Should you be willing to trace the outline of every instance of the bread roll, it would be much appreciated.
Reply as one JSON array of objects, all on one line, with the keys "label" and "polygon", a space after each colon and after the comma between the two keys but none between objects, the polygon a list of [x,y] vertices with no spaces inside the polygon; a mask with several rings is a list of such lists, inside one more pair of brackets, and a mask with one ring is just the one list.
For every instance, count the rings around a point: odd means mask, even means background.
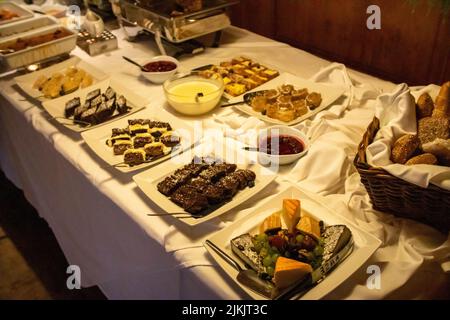
[{"label": "bread roll", "polygon": [[439,138],[427,143],[422,146],[423,150],[436,156],[436,157],[441,165],[450,166],[450,139],[439,139]]},{"label": "bread roll", "polygon": [[432,154],[430,153],[426,153],[413,157],[406,162],[406,165],[425,164],[436,165],[438,162],[437,158]]},{"label": "bread roll", "polygon": [[391,160],[396,163],[404,164],[412,156],[419,146],[419,140],[417,136],[409,134],[401,137],[394,143],[391,154]]},{"label": "bread roll", "polygon": [[433,141],[438,138],[442,139],[446,139],[450,138],[450,118],[434,117],[426,117],[418,121],[418,135],[421,145]]},{"label": "bread roll", "polygon": [[422,118],[431,116],[434,108],[434,104],[432,99],[430,95],[428,93],[424,93],[417,98],[416,109],[416,113],[417,119],[421,119]]},{"label": "bread roll", "polygon": [[450,80],[442,85],[439,93],[435,101],[435,108],[434,108],[432,116],[435,117],[445,117],[449,118],[450,116]]}]

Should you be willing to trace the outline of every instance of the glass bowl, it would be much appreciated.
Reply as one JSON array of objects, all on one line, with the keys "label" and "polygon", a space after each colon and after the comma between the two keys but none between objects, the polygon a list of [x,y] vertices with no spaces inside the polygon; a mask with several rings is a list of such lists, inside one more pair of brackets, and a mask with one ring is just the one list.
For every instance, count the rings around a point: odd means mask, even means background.
[{"label": "glass bowl", "polygon": [[166,98],[169,104],[178,112],[187,115],[201,115],[209,112],[217,106],[223,94],[225,85],[219,74],[211,74],[205,75],[204,73],[196,71],[182,74],[177,74],[164,82],[163,87]]}]

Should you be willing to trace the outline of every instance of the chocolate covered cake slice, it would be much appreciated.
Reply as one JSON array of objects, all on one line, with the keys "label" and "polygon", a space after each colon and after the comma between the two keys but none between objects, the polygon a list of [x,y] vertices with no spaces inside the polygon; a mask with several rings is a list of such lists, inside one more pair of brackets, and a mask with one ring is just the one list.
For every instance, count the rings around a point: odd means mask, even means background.
[{"label": "chocolate covered cake slice", "polygon": [[179,144],[181,140],[179,136],[174,135],[172,131],[169,131],[165,133],[159,138],[159,141],[163,143],[165,146],[170,147],[174,147]]},{"label": "chocolate covered cake slice", "polygon": [[100,96],[101,91],[99,90],[101,89],[96,89],[88,93],[86,97],[86,101],[89,101],[99,96]]},{"label": "chocolate covered cake slice", "polygon": [[125,151],[132,148],[132,144],[131,141],[127,140],[119,140],[114,144],[113,149],[114,155],[123,155]]},{"label": "chocolate covered cake slice", "polygon": [[141,149],[129,149],[124,152],[124,162],[130,166],[133,166],[138,165],[146,161],[146,156],[145,152]]},{"label": "chocolate covered cake slice", "polygon": [[120,114],[126,113],[131,108],[129,107],[128,107],[126,98],[122,95],[121,95],[117,98],[116,103],[117,109]]},{"label": "chocolate covered cake slice", "polygon": [[147,156],[147,158],[152,158],[161,156],[165,154],[165,151],[166,147],[160,142],[155,142],[147,144],[144,146],[144,150]]},{"label": "chocolate covered cake slice", "polygon": [[83,112],[80,116],[80,120],[87,123],[92,124],[96,124],[96,108],[90,108]]},{"label": "chocolate covered cake slice", "polygon": [[116,95],[116,92],[110,87],[108,87],[104,94],[104,96],[105,96],[107,100],[115,99]]},{"label": "chocolate covered cake slice", "polygon": [[136,148],[141,148],[148,144],[152,143],[153,141],[153,140],[152,136],[148,133],[139,133],[135,135],[132,140],[133,140],[133,147]]},{"label": "chocolate covered cake slice", "polygon": [[65,107],[65,117],[68,118],[74,115],[74,113],[75,109],[81,105],[80,99],[81,98],[77,97],[66,102]]}]

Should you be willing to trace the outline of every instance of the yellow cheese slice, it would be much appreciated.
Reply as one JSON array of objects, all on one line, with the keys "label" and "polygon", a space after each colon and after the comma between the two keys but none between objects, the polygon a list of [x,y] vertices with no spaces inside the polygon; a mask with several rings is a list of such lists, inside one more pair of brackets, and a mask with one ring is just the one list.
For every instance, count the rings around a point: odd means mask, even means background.
[{"label": "yellow cheese slice", "polygon": [[276,212],[266,218],[260,226],[260,232],[261,234],[272,230],[281,229],[282,225],[281,224],[281,220],[279,212]]},{"label": "yellow cheese slice", "polygon": [[277,288],[282,289],[290,286],[304,278],[305,276],[313,271],[311,265],[283,257],[279,257],[276,262],[273,280]]},{"label": "yellow cheese slice", "polygon": [[282,213],[284,221],[287,227],[289,232],[293,232],[300,219],[300,211],[301,205],[299,200],[295,199],[283,199],[283,206]]},{"label": "yellow cheese slice", "polygon": [[309,216],[302,216],[299,222],[296,227],[296,229],[312,237],[318,241],[321,235],[320,232],[320,226],[318,221],[313,218]]}]

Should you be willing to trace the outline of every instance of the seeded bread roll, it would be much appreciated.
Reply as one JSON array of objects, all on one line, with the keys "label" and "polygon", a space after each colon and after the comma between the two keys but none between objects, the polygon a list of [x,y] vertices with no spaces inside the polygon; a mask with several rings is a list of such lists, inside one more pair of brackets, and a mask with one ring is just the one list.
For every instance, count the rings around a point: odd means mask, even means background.
[{"label": "seeded bread roll", "polygon": [[427,143],[422,146],[425,151],[434,155],[435,155],[441,165],[450,166],[450,139],[439,139],[439,138]]},{"label": "seeded bread roll", "polygon": [[391,160],[396,163],[403,164],[412,156],[419,146],[419,140],[417,136],[409,134],[401,137],[394,143],[391,154]]},{"label": "seeded bread roll", "polygon": [[426,164],[435,165],[439,162],[438,161],[436,157],[433,154],[429,153],[426,153],[413,157],[406,162],[406,166],[407,165]]},{"label": "seeded bread roll", "polygon": [[435,101],[435,108],[434,108],[432,116],[435,117],[444,117],[449,118],[450,116],[450,80],[442,85],[439,93]]},{"label": "seeded bread roll", "polygon": [[433,112],[434,106],[434,105],[433,101],[431,97],[428,93],[424,93],[417,98],[416,109],[416,113],[417,119],[421,119],[422,118],[431,116]]},{"label": "seeded bread roll", "polygon": [[450,118],[434,117],[426,117],[418,121],[418,135],[420,142],[421,146],[426,143],[433,141],[438,138],[442,139],[446,139],[450,138]]}]

